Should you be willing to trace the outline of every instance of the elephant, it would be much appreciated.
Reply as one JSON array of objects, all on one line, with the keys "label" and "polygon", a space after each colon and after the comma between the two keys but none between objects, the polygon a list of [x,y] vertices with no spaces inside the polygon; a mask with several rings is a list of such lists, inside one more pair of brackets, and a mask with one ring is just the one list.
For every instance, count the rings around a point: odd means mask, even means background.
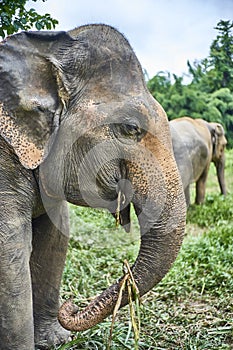
[{"label": "elephant", "polygon": [[172,139],[173,148],[175,157],[181,177],[185,195],[187,207],[190,205],[190,184],[194,182],[196,183],[196,190],[195,203],[200,204],[204,202],[207,177],[211,161],[215,164],[217,176],[221,192],[222,195],[227,195],[224,172],[225,166],[225,149],[227,142],[225,135],[223,126],[220,123],[208,122],[202,119],[194,119],[190,117],[180,117],[169,122]]},{"label": "elephant", "polygon": [[[66,342],[71,331],[83,331],[97,324],[112,313],[116,304],[121,286],[122,277],[91,302],[85,309],[78,311],[76,306],[67,300],[60,308],[60,287],[69,238],[69,226],[68,203],[80,206],[106,209],[116,217],[127,232],[130,224],[130,207],[134,209],[138,218],[141,236],[139,253],[132,267],[132,272],[140,294],[144,295],[156,285],[170,269],[179,251],[184,235],[186,212],[185,200],[181,180],[173,154],[169,125],[166,114],[160,105],[151,95],[146,86],[141,66],[127,39],[115,28],[102,24],[89,24],[67,31],[26,31],[7,37],[0,45],[0,185],[0,248],[1,252],[0,273],[0,348],[6,350],[31,350],[35,348],[46,348]],[[128,303],[127,291],[123,291],[121,308]]]}]

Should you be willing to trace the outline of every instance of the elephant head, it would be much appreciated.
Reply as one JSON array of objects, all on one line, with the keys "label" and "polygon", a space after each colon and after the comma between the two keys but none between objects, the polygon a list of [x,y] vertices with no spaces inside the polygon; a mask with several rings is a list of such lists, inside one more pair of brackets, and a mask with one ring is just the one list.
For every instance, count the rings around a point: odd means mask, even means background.
[{"label": "elephant head", "polygon": [[210,122],[209,124],[208,122],[208,127],[211,134],[213,147],[213,151],[212,160],[213,162],[217,162],[224,156],[224,152],[227,142],[227,141],[225,137],[225,133],[222,125],[219,123]]},{"label": "elephant head", "polygon": [[225,163],[225,148],[227,143],[223,126],[219,123],[209,122],[211,123],[207,123],[207,125],[211,135],[212,145],[213,146],[212,159],[216,167],[217,175],[220,188],[223,195],[226,195],[226,190],[224,173]]},{"label": "elephant head", "polygon": [[[144,294],[160,281],[170,268],[176,257],[181,244],[184,231],[186,209],[182,186],[173,154],[167,117],[160,105],[156,102],[147,90],[140,64],[128,42],[120,33],[111,27],[103,25],[87,25],[68,32],[24,32],[8,38],[0,46],[0,99],[1,103],[0,120],[1,135],[9,144],[23,166],[39,175],[41,193],[44,197],[68,201],[77,205],[106,208],[114,214],[118,207],[122,225],[128,227],[130,203],[134,206],[139,222],[141,233],[141,243],[139,253],[132,269],[140,294]],[[118,297],[121,279],[104,292],[82,311],[78,312],[74,305],[65,303],[59,313],[60,322],[65,328],[73,330],[84,330],[96,324],[112,313]],[[127,305],[127,292],[124,292],[121,306]]]}]

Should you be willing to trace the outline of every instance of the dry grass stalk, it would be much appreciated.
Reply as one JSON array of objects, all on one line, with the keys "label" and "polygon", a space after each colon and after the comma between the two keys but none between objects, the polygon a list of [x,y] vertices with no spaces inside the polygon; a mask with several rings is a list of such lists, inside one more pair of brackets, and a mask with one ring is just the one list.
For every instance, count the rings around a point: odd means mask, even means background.
[{"label": "dry grass stalk", "polygon": [[[116,316],[121,304],[123,292],[127,286],[129,306],[130,312],[130,316],[134,334],[134,338],[135,342],[134,346],[135,350],[139,349],[138,345],[140,334],[140,297],[138,289],[131,270],[129,264],[127,260],[124,261],[123,269],[125,274],[122,280],[118,298],[113,312],[110,333],[108,343],[107,350],[110,350],[112,341],[113,330],[115,321],[116,320]],[[135,301],[135,307],[133,301]]]}]

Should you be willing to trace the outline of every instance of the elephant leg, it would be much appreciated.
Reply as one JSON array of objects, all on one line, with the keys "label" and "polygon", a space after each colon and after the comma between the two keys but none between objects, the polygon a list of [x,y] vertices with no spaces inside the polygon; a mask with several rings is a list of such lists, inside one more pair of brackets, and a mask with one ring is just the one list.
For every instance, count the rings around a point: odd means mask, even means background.
[{"label": "elephant leg", "polygon": [[184,191],[185,195],[187,209],[190,205],[190,185],[188,185],[185,189]]},{"label": "elephant leg", "polygon": [[31,281],[29,263],[31,251],[31,218],[22,217],[22,210],[18,210],[13,214],[14,203],[11,200],[11,207],[0,207],[0,254],[1,258],[0,263],[0,349],[5,350],[34,350],[34,330],[33,325],[32,296]]},{"label": "elephant leg", "polygon": [[54,208],[52,213],[42,215],[38,218],[33,220],[33,251],[30,262],[31,270],[33,293],[34,324],[35,328],[35,343],[37,347],[45,349],[53,345],[57,345],[67,341],[70,333],[60,326],[57,319],[59,304],[59,291],[66,255],[68,243],[68,232],[69,230],[67,209],[66,204],[62,206]]},{"label": "elephant leg", "polygon": [[202,204],[204,201],[206,189],[206,183],[209,169],[209,165],[203,172],[199,179],[197,180],[196,185],[196,193],[195,204]]}]

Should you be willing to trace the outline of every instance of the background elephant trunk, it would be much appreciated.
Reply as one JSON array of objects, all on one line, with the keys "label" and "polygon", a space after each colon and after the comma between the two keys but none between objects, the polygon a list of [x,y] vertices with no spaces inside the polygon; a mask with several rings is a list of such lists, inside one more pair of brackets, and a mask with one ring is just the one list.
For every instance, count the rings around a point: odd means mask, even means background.
[{"label": "background elephant trunk", "polygon": [[[128,179],[131,181],[134,192],[132,200],[140,224],[141,242],[139,253],[135,263],[132,268],[132,272],[141,296],[147,292],[164,277],[170,268],[176,257],[182,242],[184,230],[186,208],[181,184],[175,163],[169,152],[166,152],[170,159],[164,154],[162,158],[156,162],[151,164],[151,153],[146,160],[150,161],[151,167],[148,176],[148,171],[144,172],[142,167],[138,165],[135,157],[135,162],[131,162],[127,165],[128,169]],[[118,283],[114,284],[94,300],[82,311],[78,312],[77,307],[70,301],[65,302],[60,309],[59,314],[59,320],[63,327],[75,331],[83,331],[97,324],[112,313],[116,304],[118,297],[122,279]],[[128,303],[128,298],[126,290],[122,298],[121,307]]]},{"label": "background elephant trunk", "polygon": [[225,180],[225,174],[224,176],[225,170],[225,156],[226,155],[222,154],[221,158],[213,163],[215,163],[215,164],[217,175],[218,180],[222,196],[227,194]]}]

